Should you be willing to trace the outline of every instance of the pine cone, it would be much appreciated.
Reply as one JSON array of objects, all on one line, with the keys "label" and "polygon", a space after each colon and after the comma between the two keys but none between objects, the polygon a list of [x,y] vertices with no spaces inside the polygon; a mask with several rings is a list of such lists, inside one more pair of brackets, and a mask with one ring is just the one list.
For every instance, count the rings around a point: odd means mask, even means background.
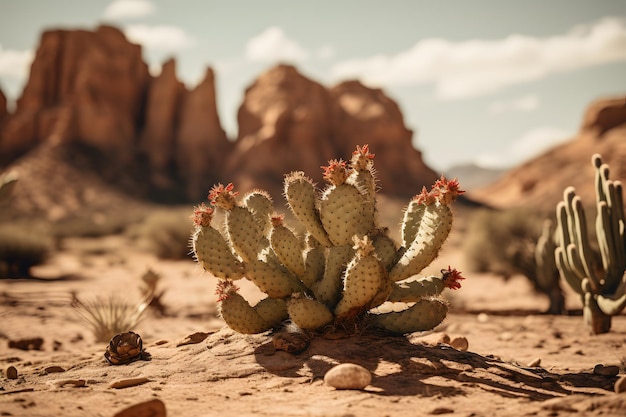
[{"label": "pine cone", "polygon": [[127,332],[115,335],[111,340],[104,355],[105,359],[112,365],[120,365],[129,363],[136,360],[150,360],[151,358],[150,354],[143,349],[141,336],[133,332]]}]

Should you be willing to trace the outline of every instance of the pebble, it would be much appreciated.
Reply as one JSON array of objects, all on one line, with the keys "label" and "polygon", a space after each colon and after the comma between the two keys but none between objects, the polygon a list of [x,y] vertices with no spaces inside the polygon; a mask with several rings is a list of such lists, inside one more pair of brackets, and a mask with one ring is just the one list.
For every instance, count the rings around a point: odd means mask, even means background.
[{"label": "pebble", "polygon": [[469,347],[469,343],[467,338],[465,337],[459,336],[461,337],[456,337],[449,342],[450,346],[451,346],[455,349],[461,351],[467,351]]},{"label": "pebble", "polygon": [[324,382],[328,385],[337,389],[350,389],[359,390],[363,389],[370,384],[372,377],[370,372],[365,368],[359,365],[350,363],[343,363],[332,368],[324,375]]},{"label": "pebble", "polygon": [[82,387],[86,386],[86,380],[82,379],[64,379],[66,380],[61,380],[56,382],[56,386],[61,388],[65,386],[66,385],[72,385],[75,387]]},{"label": "pebble", "polygon": [[527,364],[527,367],[536,367],[540,366],[541,362],[541,358],[537,358]]},{"label": "pebble", "polygon": [[144,377],[139,377],[141,378],[133,378],[115,381],[110,386],[110,388],[121,389],[135,386],[140,385],[146,383],[150,381],[149,379]]},{"label": "pebble", "polygon": [[62,367],[60,366],[49,366],[44,369],[44,371],[46,374],[55,373],[59,373],[67,371]]},{"label": "pebble", "polygon": [[594,366],[593,372],[595,375],[610,376],[617,376],[619,373],[619,366],[613,365],[606,366],[602,364],[598,364]]},{"label": "pebble", "polygon": [[624,375],[618,379],[615,383],[614,387],[615,393],[622,393],[626,392],[626,375]]},{"label": "pebble", "polygon": [[166,411],[165,404],[159,399],[154,399],[147,401],[133,405],[127,408],[116,413],[113,417],[166,417]]},{"label": "pebble", "polygon": [[479,313],[476,317],[476,318],[479,323],[485,323],[490,320],[488,314],[484,313]]},{"label": "pebble", "polygon": [[6,371],[6,375],[8,379],[17,379],[18,377],[18,373],[17,369],[13,366],[9,366]]}]

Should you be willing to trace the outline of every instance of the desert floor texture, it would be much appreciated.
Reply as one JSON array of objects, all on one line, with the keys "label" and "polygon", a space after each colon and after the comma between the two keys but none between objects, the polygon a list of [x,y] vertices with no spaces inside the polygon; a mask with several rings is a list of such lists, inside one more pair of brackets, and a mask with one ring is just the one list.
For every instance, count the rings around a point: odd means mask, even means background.
[{"label": "desert floor texture", "polygon": [[[626,393],[615,394],[615,382],[624,375],[626,356],[626,315],[615,317],[611,333],[591,336],[583,325],[577,298],[568,293],[568,306],[572,313],[566,316],[544,315],[548,301],[534,293],[526,279],[518,276],[506,282],[494,276],[467,273],[461,291],[445,293],[452,305],[448,318],[432,332],[392,337],[369,332],[353,335],[339,332],[311,339],[309,349],[297,355],[274,349],[271,334],[239,335],[226,328],[218,316],[214,292],[216,281],[191,260],[165,261],[148,254],[122,235],[99,238],[72,238],[62,241],[62,250],[34,271],[38,280],[0,280],[0,416],[289,416],[408,416],[431,415],[478,416],[626,416]],[[130,301],[140,300],[140,276],[149,268],[161,274],[165,315],[148,310],[136,330],[153,359],[119,366],[108,365],[103,356],[107,343],[95,342],[92,333],[70,305],[71,292],[84,299],[115,294]],[[325,384],[322,377],[335,363],[356,362],[372,372],[372,383],[363,390],[337,390]],[[452,237],[431,267],[438,270],[451,264],[463,271],[463,258],[458,245],[460,236]],[[40,350],[9,348],[16,342],[39,338],[43,341]],[[446,345],[447,338],[466,337],[470,346],[465,352]],[[252,302],[260,296],[251,285],[242,284],[242,291]],[[619,375],[598,371],[598,365],[619,367]],[[12,366],[18,370],[17,379],[7,379],[7,369]],[[126,382],[130,387],[113,388]]]}]

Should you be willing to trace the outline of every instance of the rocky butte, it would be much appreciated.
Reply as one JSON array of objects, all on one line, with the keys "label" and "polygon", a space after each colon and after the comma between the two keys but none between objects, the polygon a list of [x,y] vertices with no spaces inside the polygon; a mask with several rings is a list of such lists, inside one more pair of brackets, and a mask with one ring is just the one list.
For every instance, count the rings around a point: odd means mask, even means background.
[{"label": "rocky butte", "polygon": [[568,186],[574,186],[578,195],[586,202],[595,201],[593,168],[590,163],[592,154],[601,153],[604,162],[611,166],[611,178],[626,180],[626,103],[626,96],[620,97],[599,99],[589,105],[584,115],[578,134],[571,140],[556,146],[539,156],[509,171],[497,181],[470,194],[472,198],[494,206],[504,208],[526,206],[552,214],[556,205],[563,197],[563,191]]},{"label": "rocky butte", "polygon": [[95,170],[104,180],[136,195],[170,202],[197,201],[205,198],[209,188],[216,182],[236,182],[239,191],[259,187],[268,189],[276,198],[281,192],[283,174],[300,169],[317,181],[321,181],[321,165],[338,156],[349,157],[356,144],[369,144],[376,157],[382,191],[387,194],[407,196],[417,194],[423,185],[430,185],[438,175],[423,163],[421,153],[412,147],[412,131],[406,128],[399,106],[380,90],[370,88],[352,80],[328,88],[302,75],[293,66],[279,65],[262,74],[247,88],[237,116],[239,128],[237,138],[229,139],[221,125],[216,104],[215,73],[208,67],[204,79],[190,91],[177,77],[175,60],[171,59],[165,62],[159,75],[151,76],[142,57],[141,47],[128,41],[119,29],[109,26],[101,26],[93,30],[51,30],[43,33],[31,69],[30,76],[13,113],[8,113],[5,96],[0,91],[0,170],[17,167],[35,149],[45,143],[47,148],[61,146],[64,150],[53,155],[71,155],[63,163],[73,163],[72,153],[88,155]]}]

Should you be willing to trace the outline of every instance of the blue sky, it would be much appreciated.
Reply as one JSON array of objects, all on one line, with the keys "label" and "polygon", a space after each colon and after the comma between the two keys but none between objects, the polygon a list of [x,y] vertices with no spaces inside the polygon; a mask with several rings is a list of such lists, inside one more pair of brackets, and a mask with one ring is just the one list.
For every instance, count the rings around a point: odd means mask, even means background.
[{"label": "blue sky", "polygon": [[236,115],[245,90],[259,74],[279,62],[293,63],[303,74],[329,87],[347,79],[359,79],[368,86],[382,88],[402,108],[406,125],[415,131],[413,141],[431,167],[442,171],[456,164],[473,162],[486,167],[511,167],[576,134],[586,106],[596,98],[626,94],[626,0],[573,0],[511,1],[501,0],[413,1],[327,0],[305,1],[268,0],[264,1],[142,0],[95,1],[91,0],[0,0],[0,87],[11,100],[20,94],[42,30],[57,28],[94,28],[102,22],[120,27],[132,41],[142,44],[144,56],[155,75],[166,58],[176,57],[178,77],[192,88],[210,65],[215,71],[220,118],[230,136],[237,136]]}]

